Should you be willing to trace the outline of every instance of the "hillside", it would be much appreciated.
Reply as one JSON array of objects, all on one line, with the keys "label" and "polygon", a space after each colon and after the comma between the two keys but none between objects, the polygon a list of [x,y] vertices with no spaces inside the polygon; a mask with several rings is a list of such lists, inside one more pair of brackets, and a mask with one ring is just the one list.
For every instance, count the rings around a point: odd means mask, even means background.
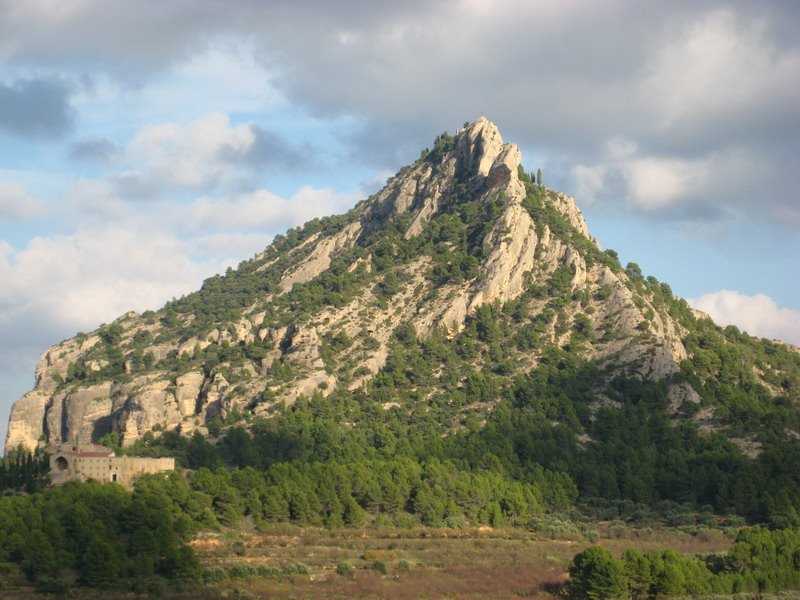
[{"label": "hillside", "polygon": [[756,518],[781,518],[800,503],[800,354],[780,343],[752,338],[731,327],[722,330],[632,263],[622,268],[614,251],[600,249],[572,198],[536,184],[522,168],[519,147],[504,143],[495,125],[482,117],[453,136],[442,133],[415,163],[400,170],[383,189],[343,215],[316,219],[277,238],[264,252],[221,275],[206,280],[199,291],[143,314],[129,313],[91,333],[78,335],[45,351],[36,369],[36,385],[12,409],[5,449],[117,434],[122,446],[136,451],[154,443],[154,431],[218,437],[237,423],[253,435],[292,427],[290,419],[308,418],[306,430],[296,427],[294,444],[273,448],[271,456],[238,463],[263,467],[273,460],[408,456],[460,460],[466,470],[494,466],[518,480],[550,481],[563,474],[582,496],[652,502],[663,499],[709,504]]}]

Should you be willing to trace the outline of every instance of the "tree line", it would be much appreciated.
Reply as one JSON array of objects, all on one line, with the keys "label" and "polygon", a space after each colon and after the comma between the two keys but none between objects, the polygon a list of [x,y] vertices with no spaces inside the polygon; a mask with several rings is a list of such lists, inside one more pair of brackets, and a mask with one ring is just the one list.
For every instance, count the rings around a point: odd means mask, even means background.
[{"label": "tree line", "polygon": [[753,527],[741,530],[733,547],[723,555],[693,556],[680,554],[671,550],[652,550],[643,553],[634,549],[627,549],[621,559],[617,559],[606,549],[600,546],[593,546],[577,554],[569,567],[570,579],[567,588],[570,598],[599,600],[631,598],[635,600],[667,597],[688,596],[692,597],[713,594],[765,593],[798,588],[800,584],[800,529],[794,528],[771,530],[761,527]]}]

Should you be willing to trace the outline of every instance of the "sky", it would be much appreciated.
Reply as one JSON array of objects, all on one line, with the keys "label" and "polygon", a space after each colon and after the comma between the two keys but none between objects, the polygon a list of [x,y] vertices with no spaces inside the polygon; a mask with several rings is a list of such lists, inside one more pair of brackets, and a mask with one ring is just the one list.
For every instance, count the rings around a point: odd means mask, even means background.
[{"label": "sky", "polygon": [[526,170],[542,169],[545,185],[574,196],[599,244],[636,263],[721,324],[734,324],[752,334],[800,344],[800,11],[798,1],[522,0],[383,1],[275,0],[0,0],[0,434],[3,438],[10,404],[32,386],[37,358],[47,347],[134,310],[154,309],[199,287],[203,279],[256,254],[277,234],[317,216],[343,212],[374,191],[439,135],[483,115],[497,124],[505,140],[520,145]]}]

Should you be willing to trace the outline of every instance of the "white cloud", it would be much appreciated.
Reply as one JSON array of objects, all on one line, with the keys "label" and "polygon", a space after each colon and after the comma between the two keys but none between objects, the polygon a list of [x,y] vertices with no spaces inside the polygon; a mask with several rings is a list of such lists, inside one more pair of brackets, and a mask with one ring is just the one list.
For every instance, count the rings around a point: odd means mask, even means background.
[{"label": "white cloud", "polygon": [[[185,123],[167,122],[143,126],[121,150],[115,146],[114,162],[106,162],[105,178],[101,179],[83,180],[73,187],[88,190],[90,198],[105,195],[116,200],[149,199],[212,191],[231,193],[255,187],[265,170],[291,171],[308,165],[315,151],[307,144],[294,144],[279,134],[249,122],[233,124],[226,114],[214,112]],[[79,204],[88,204],[84,199]]]},{"label": "white cloud", "polygon": [[[91,71],[89,77],[81,77],[81,84],[72,98],[72,105],[82,115],[81,128],[88,138],[102,139],[110,136],[118,144],[121,140],[116,137],[119,131],[128,136],[132,128],[140,125],[167,122],[183,123],[222,111],[228,114],[255,114],[278,109],[286,105],[286,101],[274,88],[272,81],[274,76],[255,60],[252,40],[231,36],[213,36],[198,43],[176,62],[165,61],[164,67],[132,86],[125,74],[111,73],[103,69]],[[144,48],[137,48],[128,53],[129,57],[141,56]]]},{"label": "white cloud", "polygon": [[635,155],[639,148],[639,144],[634,140],[621,137],[615,137],[608,141],[606,145],[609,157],[614,160],[622,160]]},{"label": "white cloud", "polygon": [[0,304],[6,307],[0,318],[0,331],[9,328],[21,329],[44,336],[49,328],[62,335],[70,334],[79,329],[90,329],[128,310],[141,310],[158,307],[169,297],[193,290],[205,276],[225,267],[213,261],[200,263],[190,260],[191,245],[167,234],[145,228],[112,226],[103,229],[95,228],[81,230],[73,234],[34,238],[20,251],[11,251],[7,248],[0,260]]},{"label": "white cloud", "polygon": [[764,220],[776,219],[781,214],[784,221],[797,220],[796,210],[776,200],[776,189],[771,185],[766,187],[763,182],[779,179],[773,168],[755,148],[733,147],[685,159],[678,155],[663,155],[642,150],[636,142],[628,140],[613,140],[608,143],[602,159],[597,163],[575,165],[570,171],[574,192],[579,200],[591,203],[600,200],[618,203],[623,199],[627,207],[651,213],[662,214],[668,211],[673,215],[694,216],[705,226],[721,217],[740,217],[750,211],[749,205],[758,199],[760,209],[753,216]]},{"label": "white cloud", "polygon": [[571,169],[571,175],[576,183],[575,194],[583,203],[589,204],[594,203],[605,189],[606,185],[605,179],[608,169],[607,165],[597,165],[591,166],[577,165]]},{"label": "white cloud", "polygon": [[690,193],[705,186],[709,176],[709,166],[702,160],[696,161],[671,158],[646,157],[638,159],[626,160],[621,163],[620,168],[628,186],[629,198],[632,202],[646,209],[659,208],[685,199]]},{"label": "white cloud", "polygon": [[27,191],[24,186],[13,183],[6,183],[0,182],[0,219],[26,219],[40,216],[44,211],[44,203],[40,200],[30,195]]},{"label": "white cloud", "polygon": [[197,289],[204,278],[218,272],[263,249],[275,234],[319,216],[340,212],[354,204],[357,194],[340,194],[327,189],[303,188],[287,199],[263,189],[247,194],[200,199],[188,204],[178,201],[148,204],[140,211],[115,198],[107,181],[81,180],[68,191],[66,197],[67,214],[80,214],[77,230],[68,234],[32,238],[23,249],[16,250],[5,240],[0,241],[0,340],[22,335],[38,340],[42,347],[79,330],[91,329],[128,311],[158,308],[168,299]]},{"label": "white cloud", "polygon": [[728,135],[728,129],[749,130],[753,124],[771,120],[775,114],[797,113],[797,105],[800,101],[800,50],[796,48],[780,48],[771,37],[764,18],[747,19],[728,9],[711,12],[686,25],[677,34],[664,39],[657,57],[651,67],[653,73],[642,83],[641,96],[650,100],[658,111],[659,128],[663,131],[676,128],[686,135],[694,135],[690,129],[701,127],[706,129],[713,123],[722,135]]},{"label": "white cloud", "polygon": [[194,255],[217,257],[217,261],[236,263],[244,257],[250,257],[263,250],[272,239],[262,233],[216,232],[191,239]]},{"label": "white cloud", "polygon": [[304,187],[290,198],[283,198],[264,189],[233,197],[218,199],[201,198],[194,203],[189,212],[189,223],[200,230],[204,230],[281,229],[302,223],[312,218],[337,212],[350,207],[358,199],[352,194],[336,194],[332,190]]},{"label": "white cloud", "polygon": [[125,150],[125,163],[132,168],[117,175],[116,180],[122,188],[123,193],[140,190],[147,196],[163,187],[170,188],[200,190],[212,188],[235,175],[237,170],[225,157],[226,153],[237,155],[245,154],[255,143],[256,137],[250,126],[245,124],[231,125],[229,118],[221,113],[212,113],[182,126],[174,123],[161,124],[147,127],[136,135]]},{"label": "white cloud", "polygon": [[709,159],[687,160],[671,157],[636,155],[637,146],[635,142],[618,143],[612,140],[608,145],[606,160],[593,165],[577,165],[571,169],[570,174],[574,183],[576,196],[582,201],[592,203],[609,195],[618,201],[616,195],[621,192],[629,204],[647,211],[660,209],[681,203],[703,191],[708,187],[712,173]]},{"label": "white cloud", "polygon": [[128,221],[136,214],[130,205],[119,198],[115,186],[108,181],[91,179],[79,179],[70,186],[65,195],[65,218],[71,218],[83,225],[91,224],[98,225]]},{"label": "white cloud", "polygon": [[[524,147],[559,155],[569,167],[547,178],[554,183],[576,163],[591,168],[607,159],[596,154],[607,139],[638,140],[642,162],[628,167],[632,207],[681,207],[687,217],[696,218],[685,191],[696,184],[671,173],[669,160],[700,170],[710,158],[738,146],[754,149],[771,167],[763,179],[774,183],[769,198],[756,197],[755,184],[738,195],[745,213],[777,220],[798,213],[793,187],[800,122],[800,47],[796,34],[799,13],[787,2],[729,2],[723,7],[691,2],[647,3],[625,0],[602,5],[586,0],[547,2],[466,0],[444,3],[413,1],[381,4],[364,11],[363,2],[258,3],[230,0],[223,11],[214,3],[174,3],[151,10],[134,1],[117,2],[113,11],[95,0],[73,3],[68,10],[42,0],[17,5],[0,20],[0,53],[9,63],[40,64],[89,74],[94,83],[73,99],[77,110],[101,126],[88,134],[102,137],[120,126],[119,107],[136,122],[182,121],[223,110],[232,116],[289,107],[323,119],[347,116],[363,124],[363,132],[349,131],[360,158],[394,168],[430,141],[431,133],[486,113]],[[219,171],[198,172],[191,157],[183,155],[174,172],[134,168],[118,181],[131,195],[153,195],[159,183],[146,175],[162,175],[177,186],[214,187]],[[727,194],[704,191],[709,202],[725,203]],[[655,187],[641,183],[643,176],[656,177]],[[612,163],[624,159],[609,148]]]},{"label": "white cloud", "polygon": [[800,311],[778,307],[774,300],[762,293],[751,296],[730,290],[721,290],[716,292],[706,294],[696,299],[686,299],[691,306],[708,314],[714,321],[723,326],[732,325],[755,336],[781,340],[793,344],[800,345]]}]

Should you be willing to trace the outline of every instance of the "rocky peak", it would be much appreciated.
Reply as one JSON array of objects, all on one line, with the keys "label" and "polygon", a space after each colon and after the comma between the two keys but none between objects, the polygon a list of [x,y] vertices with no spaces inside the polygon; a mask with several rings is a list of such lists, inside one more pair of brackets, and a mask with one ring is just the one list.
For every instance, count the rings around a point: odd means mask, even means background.
[{"label": "rocky peak", "polygon": [[489,189],[505,187],[511,198],[520,199],[524,194],[524,189],[517,175],[521,160],[521,153],[517,145],[504,143],[498,128],[495,124],[482,116],[456,135],[454,146],[454,152],[459,170],[463,173],[462,178],[469,179],[477,178]]},{"label": "rocky peak", "polygon": [[[154,428],[203,431],[208,422],[238,412],[269,414],[275,402],[292,403],[297,397],[365,386],[388,364],[395,328],[409,322],[422,338],[438,329],[453,337],[463,330],[483,306],[518,300],[525,309],[512,326],[540,341],[514,360],[530,369],[546,345],[567,346],[578,329],[584,337],[581,356],[607,366],[612,364],[654,381],[676,374],[686,356],[680,329],[667,312],[628,279],[624,271],[591,238],[580,210],[569,196],[534,185],[520,174],[521,154],[517,145],[504,142],[497,127],[483,116],[452,136],[444,134],[415,163],[401,169],[384,188],[345,215],[318,220],[294,230],[233,272],[151,315],[128,314],[91,335],[65,341],[44,353],[37,370],[36,387],[13,406],[5,447],[34,446],[41,440],[57,443],[76,437],[95,440],[113,430],[127,446]],[[673,405],[697,398],[688,384],[672,393]]]},{"label": "rocky peak", "polygon": [[482,116],[462,130],[456,137],[455,150],[460,162],[460,166],[467,172],[485,176],[489,175],[490,171],[496,160],[506,146],[496,125]]},{"label": "rocky peak", "polygon": [[414,217],[407,233],[408,238],[421,233],[424,224],[439,213],[454,200],[455,184],[465,185],[471,196],[486,199],[494,192],[502,191],[514,201],[520,201],[525,195],[524,186],[517,176],[521,160],[521,153],[517,145],[504,143],[497,126],[483,116],[458,132],[453,138],[444,134],[438,138],[433,150],[412,166],[403,168],[365,207],[364,232],[371,233],[385,226],[388,220],[409,212]]}]

